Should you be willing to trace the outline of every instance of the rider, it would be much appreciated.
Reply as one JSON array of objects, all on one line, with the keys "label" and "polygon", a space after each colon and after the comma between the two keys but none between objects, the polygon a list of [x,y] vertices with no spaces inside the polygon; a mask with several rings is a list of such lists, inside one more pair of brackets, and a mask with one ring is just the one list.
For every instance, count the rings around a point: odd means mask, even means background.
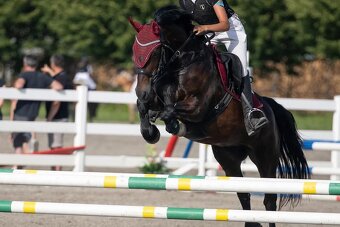
[{"label": "rider", "polygon": [[207,31],[211,31],[215,32],[215,36],[211,41],[214,43],[223,43],[228,51],[238,56],[242,64],[243,70],[243,91],[241,95],[241,99],[242,103],[246,129],[249,136],[253,135],[260,128],[265,125],[268,121],[264,113],[260,110],[256,108],[253,108],[252,91],[250,77],[247,68],[247,43],[245,30],[238,16],[225,0],[179,0],[179,3],[182,9],[192,14],[194,19],[199,24],[193,28],[197,35],[204,35]]}]

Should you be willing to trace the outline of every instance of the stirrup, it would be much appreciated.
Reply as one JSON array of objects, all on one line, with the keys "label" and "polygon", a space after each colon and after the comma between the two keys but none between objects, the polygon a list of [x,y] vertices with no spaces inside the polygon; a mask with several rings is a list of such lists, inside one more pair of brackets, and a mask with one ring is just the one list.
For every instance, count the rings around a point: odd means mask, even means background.
[{"label": "stirrup", "polygon": [[[249,136],[253,135],[259,129],[268,123],[268,120],[263,111],[257,108],[252,108],[247,114],[247,119],[249,126],[249,130],[247,130]],[[261,116],[255,118],[252,116],[255,114],[259,114]],[[253,123],[252,120],[253,119],[257,119],[257,122]]]}]

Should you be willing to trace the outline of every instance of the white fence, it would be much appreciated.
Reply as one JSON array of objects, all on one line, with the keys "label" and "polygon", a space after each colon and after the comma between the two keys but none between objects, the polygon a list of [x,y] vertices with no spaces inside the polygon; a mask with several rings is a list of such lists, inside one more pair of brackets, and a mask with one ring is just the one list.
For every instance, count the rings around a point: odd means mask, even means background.
[{"label": "white fence", "polygon": [[[93,123],[87,123],[87,102],[122,104],[136,103],[136,96],[130,93],[118,92],[88,91],[86,86],[78,86],[76,90],[55,91],[50,89],[28,89],[0,88],[0,98],[7,99],[35,100],[44,101],[57,101],[76,102],[76,107],[75,122],[60,123],[48,122],[1,121],[0,126],[0,131],[5,132],[13,132],[32,131],[45,133],[52,132],[60,132],[64,133],[75,134],[74,141],[74,146],[86,145],[86,134],[113,135],[140,136],[139,125],[123,124]],[[83,151],[78,151],[73,155],[42,155],[32,157],[28,155],[0,154],[0,165],[13,165],[17,164],[32,165],[42,165],[69,165],[74,166],[74,171],[84,171],[84,166],[111,167],[133,166],[132,165],[140,166],[140,163],[144,161],[144,157],[114,156],[85,156]],[[334,112],[333,119],[333,127],[332,131],[323,131],[301,130],[304,139],[317,139],[340,140],[340,96],[336,96],[334,100],[316,99],[298,99],[276,98],[275,100],[290,110],[321,111]],[[167,163],[170,168],[183,168],[177,173],[182,173],[185,169],[194,168],[200,169],[200,175],[210,164],[206,162],[211,160],[196,159],[166,158]],[[340,154],[336,151],[332,151],[331,164],[330,168],[340,168]],[[162,136],[171,136],[165,130],[163,126],[158,126]],[[200,157],[207,157],[203,153]]]},{"label": "white fence", "polygon": [[[0,88],[0,98],[7,99],[33,100],[46,101],[53,101],[76,102],[75,117],[75,122],[56,123],[54,122],[47,122],[5,121],[1,121],[0,126],[0,131],[5,132],[17,132],[30,131],[43,133],[56,132],[70,134],[74,134],[74,146],[86,145],[86,134],[112,135],[140,136],[139,125],[123,124],[86,123],[87,115],[87,102],[125,104],[136,103],[136,96],[130,93],[120,92],[88,91],[87,86],[78,86],[76,90],[69,90],[57,91],[49,89],[28,89]],[[0,154],[0,165],[16,165],[20,164],[27,165],[59,165],[74,166],[74,171],[84,171],[85,164],[92,166],[96,166],[95,162],[102,167],[109,164],[107,157],[94,156],[86,157],[83,151],[78,151],[73,155],[42,155],[36,156],[8,154]],[[121,156],[112,158],[118,162],[117,158],[123,163],[129,164],[125,160],[129,157]],[[164,127],[159,127],[162,136],[171,136],[166,132]],[[140,157],[136,157],[139,163],[145,158]]]}]

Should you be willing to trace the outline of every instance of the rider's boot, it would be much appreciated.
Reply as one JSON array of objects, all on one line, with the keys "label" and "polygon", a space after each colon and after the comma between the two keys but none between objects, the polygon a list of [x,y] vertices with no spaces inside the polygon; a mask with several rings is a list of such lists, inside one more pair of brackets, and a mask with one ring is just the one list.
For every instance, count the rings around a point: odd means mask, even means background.
[{"label": "rider's boot", "polygon": [[249,136],[251,136],[257,133],[259,129],[268,123],[268,120],[263,111],[259,109],[253,107],[252,94],[251,83],[249,74],[243,78],[244,80],[244,84],[243,91],[241,94],[241,101],[243,109],[245,127],[247,132]]}]

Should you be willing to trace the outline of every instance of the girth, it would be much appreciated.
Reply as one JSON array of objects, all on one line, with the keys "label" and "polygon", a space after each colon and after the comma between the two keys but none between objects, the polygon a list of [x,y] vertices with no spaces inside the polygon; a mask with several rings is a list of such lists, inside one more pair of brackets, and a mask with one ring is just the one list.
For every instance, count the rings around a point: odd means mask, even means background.
[{"label": "girth", "polygon": [[231,101],[234,97],[231,93],[227,91],[219,102],[209,111],[208,112],[204,118],[205,119],[201,122],[208,123],[209,123],[215,119],[227,108]]}]

